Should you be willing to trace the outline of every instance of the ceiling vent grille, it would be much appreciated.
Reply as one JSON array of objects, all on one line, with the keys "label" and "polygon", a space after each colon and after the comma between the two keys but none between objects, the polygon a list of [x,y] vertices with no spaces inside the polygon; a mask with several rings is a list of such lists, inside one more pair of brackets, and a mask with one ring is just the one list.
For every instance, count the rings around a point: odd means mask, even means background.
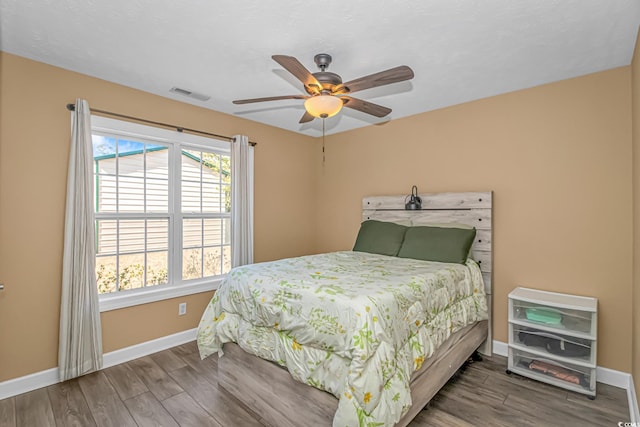
[{"label": "ceiling vent grille", "polygon": [[193,98],[200,101],[206,101],[210,99],[210,96],[203,94],[195,92],[189,90],[176,87],[172,87],[169,91],[183,96]]}]

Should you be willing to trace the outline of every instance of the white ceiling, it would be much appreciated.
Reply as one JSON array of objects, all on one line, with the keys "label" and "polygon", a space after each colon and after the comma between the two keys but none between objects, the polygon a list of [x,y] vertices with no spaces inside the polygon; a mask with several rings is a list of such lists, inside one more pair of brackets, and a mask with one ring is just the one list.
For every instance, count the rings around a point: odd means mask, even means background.
[{"label": "white ceiling", "polygon": [[[354,96],[393,108],[389,117],[380,119],[346,108],[338,115],[326,121],[327,133],[339,132],[533,86],[626,65],[631,63],[640,17],[640,0],[385,0],[326,0],[319,2],[297,0],[0,0],[0,50],[177,100],[313,136],[321,135],[320,119],[300,126],[297,122],[304,112],[301,99],[235,106],[230,101],[238,99],[303,93],[302,84],[271,59],[272,54],[296,56],[312,73],[318,71],[312,57],[319,52],[333,55],[330,71],[340,74],[345,81],[400,65],[408,65],[416,72],[413,80],[359,92]],[[212,99],[202,102],[168,92],[174,86],[210,95]]]}]

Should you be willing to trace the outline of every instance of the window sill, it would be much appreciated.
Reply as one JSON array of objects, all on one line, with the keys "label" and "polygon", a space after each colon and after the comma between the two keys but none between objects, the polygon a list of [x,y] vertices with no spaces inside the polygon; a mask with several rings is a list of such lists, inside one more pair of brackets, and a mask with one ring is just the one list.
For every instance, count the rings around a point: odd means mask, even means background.
[{"label": "window sill", "polygon": [[120,293],[99,295],[99,304],[100,312],[109,311],[174,298],[182,296],[216,290],[224,277],[220,277],[206,282],[184,284],[171,286],[159,286],[158,288],[135,290]]}]

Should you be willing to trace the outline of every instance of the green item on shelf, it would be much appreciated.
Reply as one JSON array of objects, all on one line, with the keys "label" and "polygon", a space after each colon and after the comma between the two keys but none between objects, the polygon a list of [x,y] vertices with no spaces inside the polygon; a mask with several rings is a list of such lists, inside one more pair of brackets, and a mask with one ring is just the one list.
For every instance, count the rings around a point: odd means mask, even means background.
[{"label": "green item on shelf", "polygon": [[546,324],[555,325],[560,325],[562,320],[562,315],[554,311],[538,308],[526,308],[526,318],[529,320]]}]

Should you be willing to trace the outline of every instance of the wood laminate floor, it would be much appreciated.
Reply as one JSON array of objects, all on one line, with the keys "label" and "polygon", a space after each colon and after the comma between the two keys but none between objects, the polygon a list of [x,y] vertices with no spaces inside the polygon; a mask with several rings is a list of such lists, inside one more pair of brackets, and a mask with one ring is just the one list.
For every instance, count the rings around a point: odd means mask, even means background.
[{"label": "wood laminate floor", "polygon": [[[0,401],[0,427],[91,426],[240,426],[262,426],[260,416],[217,386],[217,355],[200,361],[195,342],[186,344],[75,379]],[[495,356],[465,365],[434,398],[409,426],[413,427],[434,426],[459,427],[476,426],[617,426],[619,421],[629,421],[629,412],[625,390],[598,383],[598,397],[593,401],[582,395],[567,391],[515,375],[510,376],[505,373],[506,361],[505,357]]]}]

